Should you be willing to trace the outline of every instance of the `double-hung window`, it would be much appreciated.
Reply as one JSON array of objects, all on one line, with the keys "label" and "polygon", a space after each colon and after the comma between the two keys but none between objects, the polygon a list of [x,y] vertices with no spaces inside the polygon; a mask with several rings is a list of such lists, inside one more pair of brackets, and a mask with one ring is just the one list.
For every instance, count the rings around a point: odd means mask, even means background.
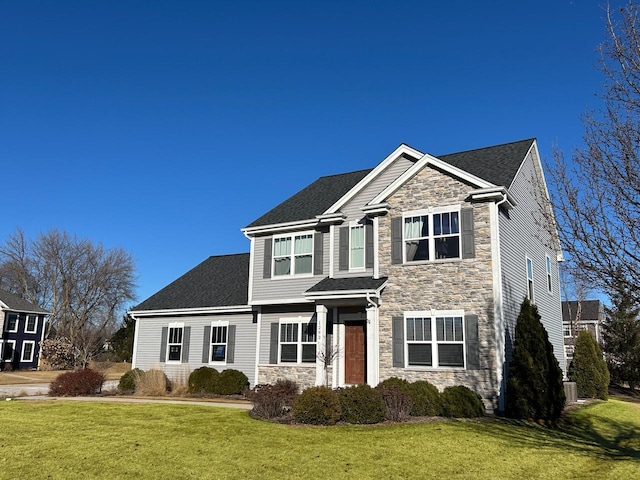
[{"label": "double-hung window", "polygon": [[16,343],[16,341],[14,340],[5,340],[2,350],[2,360],[11,362],[13,360]]},{"label": "double-hung window", "polygon": [[403,227],[404,261],[409,262],[460,258],[460,216],[459,207],[439,207],[417,212],[410,212],[404,216]]},{"label": "double-hung window", "polygon": [[350,245],[349,250],[350,254],[349,267],[351,269],[365,269],[365,226],[361,224],[350,226],[350,232],[349,239]]},{"label": "double-hung window", "polygon": [[406,312],[405,317],[406,358],[408,366],[440,368],[465,367],[464,322],[463,323],[464,314],[460,311],[451,311],[449,312]]},{"label": "double-hung window", "polygon": [[226,362],[228,330],[228,323],[224,322],[213,322],[211,328],[211,333],[210,362]]},{"label": "double-hung window", "polygon": [[32,362],[33,360],[35,349],[35,341],[24,341],[22,345],[22,349],[21,360],[23,362]]},{"label": "double-hung window", "polygon": [[551,295],[552,291],[552,282],[551,265],[551,261],[550,257],[547,255],[545,257],[546,261],[546,265],[547,285],[548,291]]},{"label": "double-hung window", "polygon": [[313,233],[306,233],[302,234],[278,237],[274,238],[273,249],[274,275],[277,276],[307,274],[311,274],[313,265]]},{"label": "double-hung window", "polygon": [[317,324],[314,322],[283,319],[280,323],[279,348],[280,346],[279,361],[282,363],[316,363]]},{"label": "double-hung window", "polygon": [[168,329],[167,346],[167,361],[180,362],[182,357],[184,326],[183,324],[170,324]]},{"label": "double-hung window", "polygon": [[533,269],[532,260],[527,257],[526,260],[527,287],[527,297],[533,304],[534,300],[534,288]]},{"label": "double-hung window", "polygon": [[6,326],[5,328],[7,332],[15,333],[18,332],[18,321],[19,319],[18,314],[13,313],[9,313],[7,319]]},{"label": "double-hung window", "polygon": [[27,315],[25,326],[25,333],[36,333],[37,325],[37,316],[35,315]]}]

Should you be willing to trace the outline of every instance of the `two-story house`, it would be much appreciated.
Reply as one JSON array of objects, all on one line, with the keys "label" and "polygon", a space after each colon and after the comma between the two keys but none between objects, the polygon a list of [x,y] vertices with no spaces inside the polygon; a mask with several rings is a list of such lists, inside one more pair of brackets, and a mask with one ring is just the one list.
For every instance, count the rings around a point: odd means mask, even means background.
[{"label": "two-story house", "polygon": [[39,342],[44,339],[45,325],[49,312],[35,305],[12,293],[0,289],[0,364],[3,369],[33,369],[38,367],[40,349]]},{"label": "two-story house", "polygon": [[562,308],[564,346],[567,365],[568,367],[573,358],[575,342],[581,330],[589,331],[597,343],[601,345],[602,339],[601,332],[605,317],[604,306],[600,300],[583,300],[581,301],[562,301]]},{"label": "two-story house", "polygon": [[450,385],[465,385],[480,393],[489,409],[500,409],[504,398],[505,371],[514,341],[515,325],[521,302],[528,296],[538,307],[560,365],[564,371],[563,337],[558,278],[559,244],[553,229],[546,228],[552,214],[536,141],[528,140],[435,157],[402,144],[374,168],[320,178],[242,229],[250,244],[249,254],[212,257],[136,307],[131,313],[137,319],[133,366],[144,369],[161,366],[170,376],[205,365],[244,370],[252,385],[289,377],[306,386],[329,383],[333,387],[362,383],[374,385],[392,376],[413,380],[427,380],[441,389]]}]

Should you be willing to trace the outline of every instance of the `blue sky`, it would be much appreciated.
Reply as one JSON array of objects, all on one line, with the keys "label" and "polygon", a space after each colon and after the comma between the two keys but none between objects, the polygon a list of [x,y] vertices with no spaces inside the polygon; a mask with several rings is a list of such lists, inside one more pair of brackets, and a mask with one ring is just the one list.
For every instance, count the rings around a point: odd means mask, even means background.
[{"label": "blue sky", "polygon": [[597,45],[604,40],[602,0],[487,1],[483,2],[369,1],[9,1],[0,0],[0,158],[4,205],[0,228],[1,242],[19,226],[30,237],[54,228],[131,252],[138,268],[138,298],[140,302],[209,256],[248,251],[249,244],[239,229],[320,176],[373,167],[402,142],[435,155],[536,137],[543,157],[549,156],[553,142],[568,154],[581,143],[581,113],[597,107],[602,78],[595,68]]}]

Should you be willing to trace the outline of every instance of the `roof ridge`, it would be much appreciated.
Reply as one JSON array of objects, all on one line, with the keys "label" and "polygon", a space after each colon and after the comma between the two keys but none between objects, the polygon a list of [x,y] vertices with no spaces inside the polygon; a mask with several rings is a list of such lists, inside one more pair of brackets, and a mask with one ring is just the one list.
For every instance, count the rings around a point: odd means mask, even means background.
[{"label": "roof ridge", "polygon": [[436,159],[444,156],[455,155],[472,152],[490,149],[521,143],[528,142],[532,142],[536,140],[535,136],[530,138],[524,139],[516,141],[508,142],[500,144],[487,146],[483,147],[470,149],[461,151],[444,154],[436,155]]}]

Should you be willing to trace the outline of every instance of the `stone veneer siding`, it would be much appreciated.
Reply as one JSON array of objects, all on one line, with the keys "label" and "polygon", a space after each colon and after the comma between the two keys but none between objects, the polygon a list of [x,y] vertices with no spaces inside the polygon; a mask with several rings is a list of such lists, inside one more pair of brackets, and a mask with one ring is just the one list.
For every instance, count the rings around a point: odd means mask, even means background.
[{"label": "stone veneer siding", "polygon": [[316,379],[316,367],[314,363],[307,366],[294,365],[290,366],[278,365],[263,365],[259,366],[259,371],[258,376],[260,384],[273,384],[280,379],[285,379],[295,381],[298,385],[301,391],[304,389],[315,385]]},{"label": "stone veneer siding", "polygon": [[[432,167],[426,167],[386,200],[390,206],[390,213],[379,218],[379,267],[381,276],[388,276],[389,280],[382,294],[382,302],[379,313],[380,331],[380,381],[390,377],[399,377],[410,381],[427,380],[443,391],[446,386],[465,385],[481,395],[488,410],[492,411],[497,405],[499,386],[496,372],[497,368],[493,294],[490,220],[490,205],[481,203],[471,204],[465,201],[472,187]],[[478,315],[480,370],[400,368],[394,368],[392,360],[392,316],[403,316],[405,311],[462,309],[467,314]],[[459,204],[474,207],[475,259],[447,260],[407,265],[391,264],[391,218],[402,216],[403,212],[433,207]]]}]

